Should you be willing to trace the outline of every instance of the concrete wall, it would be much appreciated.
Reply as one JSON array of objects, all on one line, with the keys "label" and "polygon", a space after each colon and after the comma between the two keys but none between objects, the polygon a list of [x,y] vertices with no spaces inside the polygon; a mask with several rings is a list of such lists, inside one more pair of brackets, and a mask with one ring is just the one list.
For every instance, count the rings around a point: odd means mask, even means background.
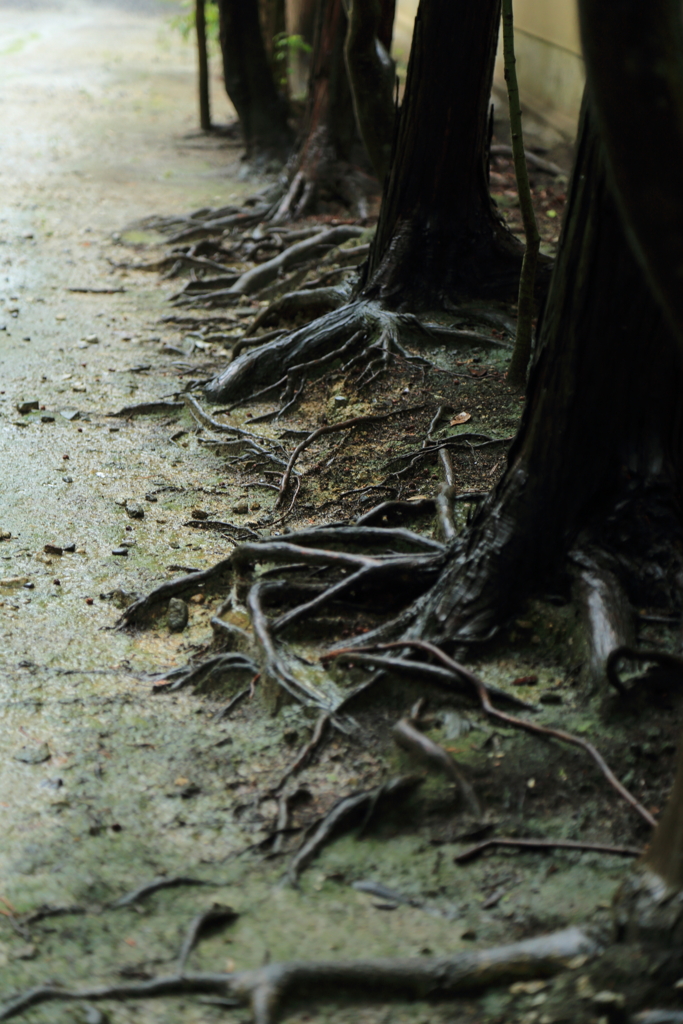
[{"label": "concrete wall", "polygon": [[[584,77],[575,0],[514,0],[515,33],[518,77],[523,102],[546,119],[563,133],[570,136],[574,135],[583,89]],[[398,0],[393,51],[403,62],[407,62],[414,18],[418,7],[418,0]],[[496,66],[496,82],[503,85],[502,44]]]}]

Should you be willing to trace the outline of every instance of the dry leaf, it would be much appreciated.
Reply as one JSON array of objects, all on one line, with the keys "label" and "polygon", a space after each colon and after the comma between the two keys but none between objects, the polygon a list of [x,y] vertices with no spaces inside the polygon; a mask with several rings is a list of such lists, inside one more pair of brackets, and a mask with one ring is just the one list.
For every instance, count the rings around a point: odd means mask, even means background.
[{"label": "dry leaf", "polygon": [[457,414],[450,422],[451,426],[459,425],[468,422],[471,418],[471,414],[464,411]]}]

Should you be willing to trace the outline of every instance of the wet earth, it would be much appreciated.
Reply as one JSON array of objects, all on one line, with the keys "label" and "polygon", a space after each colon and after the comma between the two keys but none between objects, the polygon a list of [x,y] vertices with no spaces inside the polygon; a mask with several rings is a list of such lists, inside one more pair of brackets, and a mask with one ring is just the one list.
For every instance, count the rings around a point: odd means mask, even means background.
[{"label": "wet earth", "polygon": [[[128,601],[184,571],[209,567],[233,548],[224,533],[196,528],[206,518],[257,531],[267,527],[274,495],[209,451],[187,410],[171,405],[152,415],[119,414],[128,406],[175,401],[182,387],[222,366],[225,345],[166,319],[177,282],[120,266],[159,254],[144,231],[124,228],[151,213],[176,214],[242,200],[268,183],[244,172],[237,140],[196,133],[193,52],[169,28],[167,3],[0,1],[3,131],[0,148],[0,452],[4,468],[0,493],[0,1003],[46,980],[77,984],[142,979],[173,972],[188,924],[215,903],[238,914],[207,933],[188,960],[193,970],[233,971],[280,959],[439,955],[519,939],[574,923],[606,924],[611,898],[629,860],[593,852],[494,850],[464,866],[453,859],[474,843],[493,834],[642,846],[648,831],[580,753],[489,724],[472,704],[429,693],[427,733],[466,765],[485,810],[483,823],[472,823],[449,781],[396,748],[389,730],[424,691],[416,684],[382,683],[357,707],[358,735],[333,734],[288,788],[289,825],[278,839],[279,779],[314,731],[316,712],[255,689],[225,718],[219,714],[246,680],[171,692],[153,684],[212,646],[211,620],[227,595],[201,586],[187,601],[189,624],[177,632],[165,606],[144,629],[116,627]],[[475,427],[501,439],[513,433],[522,403],[504,380],[507,351],[464,350],[452,357],[438,350],[430,355],[446,369],[432,376],[410,365],[389,372],[369,396],[347,398],[338,382],[313,385],[286,425],[301,432],[315,427],[321,406],[330,419],[386,408],[407,409],[399,430],[371,428],[315,451],[296,507],[283,529],[362,515],[381,477],[382,459],[421,446],[437,403],[448,404],[456,431]],[[535,603],[475,665],[486,679],[536,707],[535,720],[590,737],[644,804],[656,813],[672,781],[676,724],[672,698],[626,710],[585,681],[580,623],[569,600]],[[284,880],[287,863],[305,831],[341,797],[417,769],[423,785],[385,815],[326,847],[294,888]],[[457,1005],[458,1020],[560,1021],[550,987],[502,988]],[[324,1003],[295,1007],[288,1019],[299,1021],[438,1022],[454,1019],[454,1007],[418,1003],[352,1008]],[[191,999],[104,1004],[110,1020],[210,1021],[250,1015]],[[462,491],[488,490],[505,462],[498,448],[455,461]],[[400,487],[407,500],[433,495],[439,481],[437,466],[420,466]],[[84,1008],[46,1004],[25,1014],[31,1021],[90,1020]],[[552,247],[565,184],[545,185],[546,240]],[[216,121],[232,120],[217,73],[212,80]],[[510,192],[509,162],[499,157],[493,185]],[[153,880],[185,880],[115,904]],[[339,639],[363,622],[326,622]],[[668,640],[665,626],[652,624],[645,640]],[[232,624],[248,629],[248,619],[233,600]],[[410,524],[431,537],[433,515]],[[302,634],[302,652],[311,654],[316,644]],[[262,405],[231,420],[244,424]]]}]

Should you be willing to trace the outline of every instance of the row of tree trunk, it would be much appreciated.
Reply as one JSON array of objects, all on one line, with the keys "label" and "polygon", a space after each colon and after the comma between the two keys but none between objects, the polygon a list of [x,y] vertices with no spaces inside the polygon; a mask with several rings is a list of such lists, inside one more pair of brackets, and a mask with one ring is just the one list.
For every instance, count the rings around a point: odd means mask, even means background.
[{"label": "row of tree trunk", "polygon": [[[630,103],[625,105],[617,83],[600,63],[613,35],[595,42],[606,21],[599,0],[581,0],[589,76],[597,91],[585,101],[566,215],[529,380],[525,413],[503,477],[463,537],[454,544],[450,561],[432,592],[416,612],[412,631],[451,645],[486,639],[507,622],[529,595],[554,584],[572,552],[598,549],[620,577],[633,603],[646,599],[681,612],[683,465],[683,355],[675,336],[683,337],[680,192],[670,156],[683,151],[683,35],[679,5],[670,0],[620,7],[616,26],[630,49],[619,67],[628,80]],[[500,13],[498,0],[420,0],[404,98],[395,130],[375,241],[361,281],[361,295],[393,309],[448,308],[467,298],[513,299],[517,289],[522,252],[493,207],[487,187],[487,114]],[[346,75],[343,50],[347,16],[342,0],[320,0],[305,128],[282,217],[307,210],[321,173],[348,160],[356,125],[347,113],[354,74]],[[683,886],[683,783],[680,779],[650,853],[649,866],[671,887]],[[286,118],[277,123],[278,98],[259,80],[265,107],[272,112],[272,137],[286,142]],[[369,1],[369,20],[357,26],[356,54],[368,55],[367,24],[378,34],[381,11]],[[220,0],[224,25],[231,9],[253,7],[252,24],[257,25],[256,0]],[[635,116],[635,135],[649,142],[640,154],[626,143]],[[368,103],[359,86],[356,110],[360,126]],[[252,114],[251,138],[266,139],[265,130]],[[647,125],[648,95],[656,102],[656,117]],[[356,81],[370,81],[377,68],[369,65]],[[373,162],[382,167],[382,139]],[[262,67],[265,57],[253,57],[253,68]],[[625,550],[638,537],[638,551]]]}]

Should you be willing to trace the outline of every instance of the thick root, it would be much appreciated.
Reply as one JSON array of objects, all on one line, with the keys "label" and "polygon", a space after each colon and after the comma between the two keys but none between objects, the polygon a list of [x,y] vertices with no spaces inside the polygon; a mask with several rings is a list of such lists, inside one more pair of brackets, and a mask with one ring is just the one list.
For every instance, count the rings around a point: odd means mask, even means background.
[{"label": "thick root", "polygon": [[385,959],[343,962],[335,961],[295,961],[274,963],[258,969],[232,973],[185,973],[139,982],[72,990],[55,985],[37,987],[7,1004],[0,1013],[0,1021],[8,1020],[35,1006],[51,1001],[74,1001],[129,1000],[170,996],[213,995],[235,1000],[236,1005],[250,1005],[256,1024],[273,1024],[288,1001],[297,996],[349,1000],[356,1002],[409,999],[453,999],[519,980],[551,977],[563,971],[575,957],[596,955],[599,951],[596,941],[578,928],[569,929],[496,948],[456,954],[450,957],[411,959]]},{"label": "thick root", "polygon": [[[312,362],[337,352],[356,334],[366,340],[361,360],[367,355],[367,371],[377,367],[380,373],[395,353],[410,360],[429,361],[408,354],[398,340],[402,335],[429,337],[456,345],[498,348],[503,344],[487,336],[432,324],[422,324],[416,317],[389,312],[376,303],[361,299],[349,303],[304,327],[243,354],[228,365],[224,371],[206,385],[205,392],[210,401],[227,403],[242,401],[285,380],[290,371],[307,367]],[[375,378],[373,374],[364,384]]]}]

